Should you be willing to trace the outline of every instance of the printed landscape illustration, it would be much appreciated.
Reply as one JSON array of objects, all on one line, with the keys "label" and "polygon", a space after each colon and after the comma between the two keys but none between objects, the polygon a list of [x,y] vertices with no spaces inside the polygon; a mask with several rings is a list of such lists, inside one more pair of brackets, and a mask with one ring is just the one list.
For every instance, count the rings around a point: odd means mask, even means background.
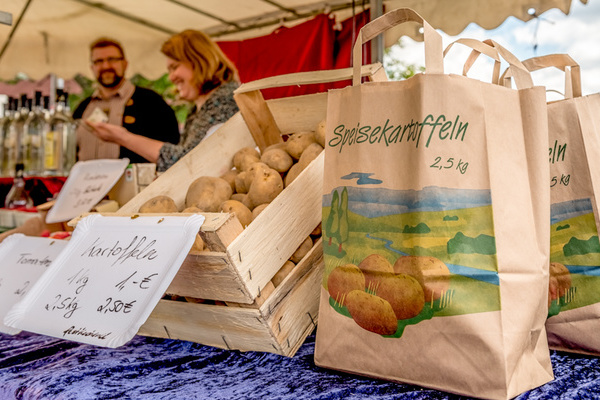
[{"label": "printed landscape illustration", "polygon": [[353,173],[342,178],[353,181],[347,186],[340,186],[323,196],[323,224],[325,263],[323,286],[328,292],[330,305],[339,313],[353,319],[363,329],[388,337],[400,337],[408,326],[436,317],[495,311],[500,309],[500,296],[490,190],[469,190],[438,187],[426,187],[421,190],[393,190],[378,186],[383,182],[371,174]]},{"label": "printed landscape illustration", "polygon": [[552,317],[560,312],[593,304],[600,302],[600,293],[597,289],[600,284],[600,243],[592,203],[589,198],[585,198],[553,204],[551,208],[551,241],[549,299],[549,310],[548,317]]}]

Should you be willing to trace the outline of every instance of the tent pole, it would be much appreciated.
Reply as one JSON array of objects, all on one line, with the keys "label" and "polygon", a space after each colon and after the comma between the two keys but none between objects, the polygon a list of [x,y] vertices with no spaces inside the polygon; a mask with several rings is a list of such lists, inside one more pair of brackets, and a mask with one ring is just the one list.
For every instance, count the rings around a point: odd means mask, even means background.
[{"label": "tent pole", "polygon": [[[379,35],[371,41],[371,63],[379,62],[383,63],[383,52],[384,46],[383,35]],[[383,7],[382,0],[370,0],[370,19],[371,21],[382,15],[383,15]]]},{"label": "tent pole", "polygon": [[1,60],[3,56],[11,41],[13,36],[17,29],[30,4],[31,4],[32,0],[28,0],[24,7],[15,24],[12,28],[1,50],[0,51],[0,58]]}]

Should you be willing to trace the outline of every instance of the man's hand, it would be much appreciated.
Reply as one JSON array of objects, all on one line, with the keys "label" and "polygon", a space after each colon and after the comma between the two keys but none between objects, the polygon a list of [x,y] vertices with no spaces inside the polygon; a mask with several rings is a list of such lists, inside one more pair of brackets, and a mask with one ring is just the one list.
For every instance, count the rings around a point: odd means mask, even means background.
[{"label": "man's hand", "polygon": [[90,127],[92,132],[99,138],[104,141],[111,142],[122,145],[123,141],[125,137],[129,133],[124,127],[117,125],[101,122],[94,123],[96,122],[84,121]]}]

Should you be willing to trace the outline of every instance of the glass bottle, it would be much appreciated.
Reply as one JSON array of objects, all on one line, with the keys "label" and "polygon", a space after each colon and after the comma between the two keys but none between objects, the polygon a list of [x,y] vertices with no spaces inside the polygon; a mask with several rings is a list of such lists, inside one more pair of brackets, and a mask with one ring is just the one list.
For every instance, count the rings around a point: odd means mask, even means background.
[{"label": "glass bottle", "polygon": [[33,207],[33,202],[31,198],[27,193],[25,189],[25,181],[23,176],[24,172],[24,164],[20,162],[15,165],[15,175],[13,183],[6,197],[5,202],[5,208],[9,209],[28,208]]},{"label": "glass bottle", "polygon": [[68,147],[68,138],[75,135],[75,125],[73,120],[69,114],[64,93],[61,89],[57,89],[57,100],[55,109],[51,112],[48,124],[48,128],[45,133],[44,140],[44,164],[45,174],[50,175],[67,175],[72,165],[70,162],[70,155]]},{"label": "glass bottle", "polygon": [[42,142],[44,131],[47,127],[47,115],[43,108],[42,101],[42,93],[36,90],[32,108],[24,124],[25,143],[26,141],[24,161],[26,175],[33,176],[42,174],[44,169],[43,149]]},{"label": "glass bottle", "polygon": [[29,110],[27,107],[27,95],[22,95],[18,104],[18,110],[15,115],[9,126],[7,138],[5,136],[4,147],[8,153],[7,162],[7,166],[10,176],[14,176],[16,165],[18,163],[23,163],[24,150],[25,142],[23,132],[24,123],[28,116]]},{"label": "glass bottle", "polygon": [[76,160],[76,124],[73,119],[68,100],[69,96],[69,92],[64,92],[63,112],[70,122],[65,130],[63,130],[63,158],[62,169],[64,175],[68,175]]},{"label": "glass bottle", "polygon": [[8,144],[9,128],[11,123],[14,118],[16,109],[16,99],[12,97],[9,97],[7,106],[5,109],[5,115],[2,122],[0,126],[0,133],[2,144],[0,164],[0,170],[2,176],[9,176],[10,172],[8,169],[8,156],[9,152],[6,147]]}]

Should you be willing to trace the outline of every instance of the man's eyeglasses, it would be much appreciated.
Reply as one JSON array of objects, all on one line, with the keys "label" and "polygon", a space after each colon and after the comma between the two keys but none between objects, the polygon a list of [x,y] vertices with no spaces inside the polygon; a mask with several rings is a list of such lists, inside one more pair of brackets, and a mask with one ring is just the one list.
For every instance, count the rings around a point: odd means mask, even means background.
[{"label": "man's eyeglasses", "polygon": [[120,61],[124,60],[124,57],[108,57],[110,58],[93,60],[92,63],[95,66],[101,66],[104,62],[108,62],[110,64],[115,64]]}]

